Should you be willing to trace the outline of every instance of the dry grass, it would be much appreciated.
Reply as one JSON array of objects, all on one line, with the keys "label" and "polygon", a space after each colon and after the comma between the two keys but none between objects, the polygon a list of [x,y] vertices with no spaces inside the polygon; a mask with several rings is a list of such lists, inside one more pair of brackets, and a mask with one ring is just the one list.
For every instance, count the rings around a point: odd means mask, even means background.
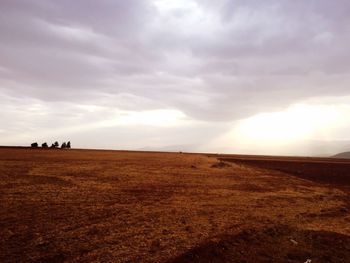
[{"label": "dry grass", "polygon": [[240,262],[304,262],[309,258],[316,262],[349,262],[350,254],[350,201],[349,192],[345,189],[292,176],[292,171],[282,171],[235,161],[223,162],[213,157],[197,154],[69,150],[11,149],[2,148],[0,154],[0,262]]}]

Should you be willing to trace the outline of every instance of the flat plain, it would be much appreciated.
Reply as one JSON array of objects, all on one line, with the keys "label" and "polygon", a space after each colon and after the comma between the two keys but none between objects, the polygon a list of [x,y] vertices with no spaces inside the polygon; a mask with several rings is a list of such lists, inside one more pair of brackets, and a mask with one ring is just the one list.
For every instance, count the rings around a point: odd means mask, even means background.
[{"label": "flat plain", "polygon": [[341,159],[255,156],[177,153],[58,149],[0,148],[0,262],[240,262],[338,262],[350,262],[350,161]]}]

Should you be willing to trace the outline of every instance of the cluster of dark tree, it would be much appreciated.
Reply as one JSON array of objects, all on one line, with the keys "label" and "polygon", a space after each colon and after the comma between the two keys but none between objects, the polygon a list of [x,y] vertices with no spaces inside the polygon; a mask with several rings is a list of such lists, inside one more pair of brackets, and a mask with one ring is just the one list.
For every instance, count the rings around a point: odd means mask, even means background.
[{"label": "cluster of dark tree", "polygon": [[[70,149],[71,148],[71,144],[69,140],[67,143],[65,142],[62,143],[60,147],[59,144],[57,141],[51,145],[50,148],[66,148]],[[31,144],[31,147],[34,148],[38,148],[39,146],[37,142],[35,142]],[[41,144],[41,147],[44,148],[49,148],[48,144],[45,142]]]}]

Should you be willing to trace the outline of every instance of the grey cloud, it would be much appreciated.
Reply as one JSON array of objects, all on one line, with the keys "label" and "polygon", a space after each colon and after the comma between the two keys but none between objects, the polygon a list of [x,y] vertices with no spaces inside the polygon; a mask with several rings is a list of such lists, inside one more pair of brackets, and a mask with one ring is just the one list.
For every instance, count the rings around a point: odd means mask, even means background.
[{"label": "grey cloud", "polygon": [[[184,21],[193,15],[190,10],[175,10],[164,18],[150,1],[106,1],[97,2],[93,1],[25,1],[3,1],[1,10],[3,23],[1,23],[2,41],[0,47],[2,58],[2,68],[8,70],[9,74],[2,74],[3,79],[15,79],[18,87],[22,81],[23,86],[32,87],[27,94],[37,98],[48,99],[41,90],[50,90],[47,92],[73,94],[68,89],[84,89],[84,95],[96,90],[115,94],[128,92],[136,96],[150,97],[149,93],[161,98],[171,106],[181,108],[183,103],[177,103],[168,96],[169,90],[157,72],[166,72],[172,85],[172,91],[182,93],[199,93],[207,97],[211,103],[200,105],[201,101],[195,101],[185,109],[189,115],[206,107],[204,118],[207,112],[216,111],[215,99],[211,99],[212,91],[208,92],[208,86],[212,87],[219,97],[232,93],[232,102],[237,96],[237,92],[251,96],[261,96],[257,93],[252,95],[250,87],[237,86],[237,83],[246,82],[246,77],[252,77],[249,85],[260,86],[268,93],[270,83],[265,83],[265,76],[296,75],[296,81],[302,75],[318,71],[337,73],[345,73],[349,68],[349,60],[343,57],[348,41],[347,37],[339,32],[338,28],[346,28],[347,19],[345,10],[350,7],[346,0],[330,6],[328,1],[293,2],[287,1],[219,1],[215,7],[210,1],[198,2],[198,8],[202,9],[203,18],[211,16],[219,24],[207,32],[193,26],[193,31],[185,32],[186,28],[168,28],[170,16],[177,22]],[[223,86],[205,82],[213,72],[229,84]],[[203,80],[201,85],[190,86],[181,82],[181,77],[196,77]],[[138,81],[140,75],[145,75],[153,88],[145,88]],[[343,89],[335,83],[333,90]],[[291,93],[298,93],[298,87],[294,87]],[[233,75],[239,80],[230,82]],[[318,87],[307,87],[318,92]],[[180,78],[174,80],[172,75]]]},{"label": "grey cloud", "polygon": [[[345,0],[329,1],[323,0],[299,1],[217,0],[173,1],[180,6],[173,9],[161,10],[155,1],[130,0],[77,1],[5,0],[0,2],[0,90],[3,95],[0,99],[4,116],[9,121],[22,112],[15,104],[43,104],[48,118],[32,113],[40,118],[33,125],[44,126],[51,123],[48,119],[56,117],[60,107],[64,107],[62,122],[79,113],[71,104],[102,106],[107,107],[106,112],[98,112],[96,116],[83,112],[81,121],[96,120],[114,108],[129,110],[168,109],[178,109],[195,121],[217,122],[222,121],[232,122],[264,111],[278,110],[301,100],[314,97],[348,95],[350,63],[348,49],[350,43],[349,20],[350,2]],[[11,122],[14,130],[21,127],[20,123]]]}]

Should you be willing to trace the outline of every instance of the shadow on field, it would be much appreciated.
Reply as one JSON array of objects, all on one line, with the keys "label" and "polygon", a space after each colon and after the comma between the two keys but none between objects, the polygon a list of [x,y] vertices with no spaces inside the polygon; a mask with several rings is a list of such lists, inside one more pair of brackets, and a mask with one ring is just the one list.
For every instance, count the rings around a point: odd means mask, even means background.
[{"label": "shadow on field", "polygon": [[324,183],[339,187],[350,187],[350,162],[336,162],[326,161],[322,162],[318,161],[309,161],[293,160],[291,157],[290,160],[284,159],[255,159],[233,158],[230,157],[226,158],[218,158],[220,161],[231,162],[238,164],[242,164],[265,169],[270,169],[288,173],[298,177],[320,183]]},{"label": "shadow on field", "polygon": [[203,243],[198,246],[167,262],[168,263],[192,263],[199,262],[203,263],[226,262],[306,262],[309,258],[313,262],[347,262],[350,257],[350,237],[348,236],[333,232],[320,231],[300,230],[281,225],[277,225],[262,229],[253,229],[245,230],[234,235],[222,235]]}]

